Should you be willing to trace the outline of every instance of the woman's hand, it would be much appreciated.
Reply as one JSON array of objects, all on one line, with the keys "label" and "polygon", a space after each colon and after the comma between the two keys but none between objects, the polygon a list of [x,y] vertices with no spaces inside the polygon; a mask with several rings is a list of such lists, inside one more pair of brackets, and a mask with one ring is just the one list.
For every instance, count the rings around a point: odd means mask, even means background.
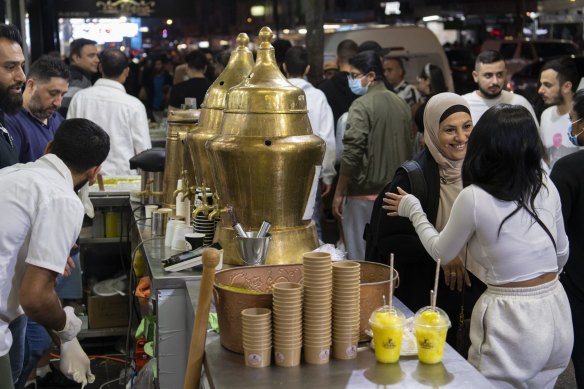
[{"label": "woman's hand", "polygon": [[383,201],[386,205],[382,206],[382,208],[388,211],[387,216],[401,216],[398,214],[398,210],[401,199],[409,194],[399,187],[397,188],[399,194],[395,194],[390,192],[386,192]]},{"label": "woman's hand", "polygon": [[448,263],[442,266],[444,273],[445,284],[450,287],[451,290],[457,289],[460,293],[462,290],[463,282],[466,282],[467,288],[471,286],[470,278],[465,268],[462,260],[458,256]]}]

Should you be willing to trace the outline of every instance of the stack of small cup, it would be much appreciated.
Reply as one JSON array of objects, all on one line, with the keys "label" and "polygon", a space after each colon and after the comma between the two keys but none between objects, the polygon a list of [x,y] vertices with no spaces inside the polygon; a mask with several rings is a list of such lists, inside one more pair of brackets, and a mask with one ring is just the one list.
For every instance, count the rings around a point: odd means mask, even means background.
[{"label": "stack of small cup", "polygon": [[300,360],[302,344],[302,285],[298,283],[289,282],[273,283],[273,317],[275,357],[276,365],[284,367],[292,367],[300,364]]},{"label": "stack of small cup", "polygon": [[242,332],[245,361],[246,366],[253,367],[265,367],[271,365],[272,337],[272,330],[271,311],[266,308],[248,308],[241,311],[242,319]]},{"label": "stack of small cup", "polygon": [[360,310],[360,263],[349,261],[336,262],[332,265],[333,281],[333,318],[332,322],[333,334],[333,351],[335,359],[351,359],[356,358],[359,338]]},{"label": "stack of small cup", "polygon": [[331,334],[332,305],[332,265],[330,253],[316,252],[310,252],[303,255],[304,275],[304,307],[303,332],[304,360],[310,364],[324,364],[328,363],[330,358]]}]

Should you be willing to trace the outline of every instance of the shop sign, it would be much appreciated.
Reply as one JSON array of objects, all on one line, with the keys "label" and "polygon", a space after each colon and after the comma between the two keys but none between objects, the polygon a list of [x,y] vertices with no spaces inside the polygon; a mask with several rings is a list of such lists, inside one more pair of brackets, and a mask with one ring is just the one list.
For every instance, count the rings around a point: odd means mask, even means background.
[{"label": "shop sign", "polygon": [[61,18],[92,18],[115,17],[125,16],[130,17],[156,17],[160,18],[179,17],[195,17],[195,5],[192,0],[175,0],[171,1],[167,0],[55,0],[57,12],[57,16]]}]

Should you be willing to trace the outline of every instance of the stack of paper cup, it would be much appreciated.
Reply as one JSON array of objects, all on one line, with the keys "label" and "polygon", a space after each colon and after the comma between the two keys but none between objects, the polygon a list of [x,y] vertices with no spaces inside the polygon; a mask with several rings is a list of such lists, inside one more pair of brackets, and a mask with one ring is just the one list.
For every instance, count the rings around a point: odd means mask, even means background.
[{"label": "stack of paper cup", "polygon": [[310,364],[325,364],[329,362],[330,356],[331,337],[332,301],[332,265],[330,253],[316,252],[310,252],[303,255],[304,273],[303,339],[304,352],[304,360]]},{"label": "stack of paper cup", "polygon": [[165,242],[165,246],[170,247],[172,246],[175,231],[177,226],[185,225],[184,221],[173,219],[172,219],[167,222],[166,227]]},{"label": "stack of paper cup", "polygon": [[335,359],[351,359],[356,358],[359,338],[360,310],[360,264],[356,262],[348,261],[337,262],[332,265],[333,277],[333,318],[332,322],[333,336],[333,351]]},{"label": "stack of paper cup", "polygon": [[302,285],[298,283],[289,282],[273,283],[273,320],[275,357],[276,365],[284,367],[291,367],[299,365],[302,345]]},{"label": "stack of paper cup", "polygon": [[241,311],[242,319],[242,333],[245,362],[246,366],[253,367],[265,367],[271,365],[272,337],[272,332],[271,311],[266,308],[248,308]]},{"label": "stack of paper cup", "polygon": [[186,246],[185,235],[189,233],[193,232],[193,228],[191,225],[187,225],[183,223],[176,226],[172,239],[171,249],[176,250],[184,251],[188,248]]}]

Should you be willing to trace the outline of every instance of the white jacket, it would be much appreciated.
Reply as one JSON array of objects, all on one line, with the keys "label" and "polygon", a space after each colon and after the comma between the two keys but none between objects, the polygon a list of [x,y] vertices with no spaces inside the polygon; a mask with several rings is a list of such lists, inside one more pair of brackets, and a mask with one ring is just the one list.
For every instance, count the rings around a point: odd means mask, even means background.
[{"label": "white jacket", "polygon": [[326,144],[326,148],[322,168],[321,178],[325,184],[332,184],[336,172],[334,167],[336,151],[333,114],[329,105],[323,92],[313,86],[308,82],[303,79],[297,78],[291,78],[287,80],[293,85],[305,91],[309,120],[314,134],[322,138]]}]

